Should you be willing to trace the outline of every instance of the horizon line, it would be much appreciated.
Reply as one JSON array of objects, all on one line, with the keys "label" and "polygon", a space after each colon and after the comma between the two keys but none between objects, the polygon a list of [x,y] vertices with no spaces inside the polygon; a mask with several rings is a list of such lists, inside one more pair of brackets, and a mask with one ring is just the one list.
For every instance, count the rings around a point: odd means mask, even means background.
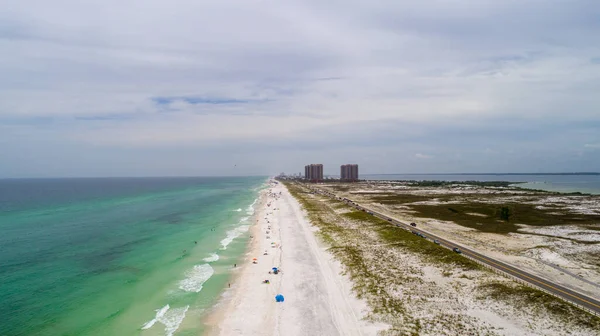
[{"label": "horizon line", "polygon": [[261,177],[268,178],[272,175],[267,174],[265,175],[183,175],[179,176],[175,175],[167,175],[159,176],[161,175],[151,176],[75,176],[67,177],[63,176],[53,177],[0,177],[0,180],[19,179],[108,179],[112,178],[116,179],[133,178],[230,178],[253,177]]},{"label": "horizon line", "polygon": [[549,172],[547,173],[365,173],[360,175],[600,175],[600,172]]},{"label": "horizon line", "polygon": [[[135,176],[65,176],[43,177],[0,177],[0,180],[35,179],[108,179],[112,178],[116,179],[133,178],[230,178],[253,177],[262,177],[266,178],[279,176],[274,174],[263,174],[258,175],[183,175],[179,176],[175,175]],[[364,173],[359,175],[366,176],[378,176],[401,175],[423,175],[427,176],[446,175],[454,176],[469,175],[486,175],[490,176],[499,175],[578,175],[600,175],[600,172],[550,172],[548,173]],[[338,174],[323,174],[326,176],[338,176]]]}]

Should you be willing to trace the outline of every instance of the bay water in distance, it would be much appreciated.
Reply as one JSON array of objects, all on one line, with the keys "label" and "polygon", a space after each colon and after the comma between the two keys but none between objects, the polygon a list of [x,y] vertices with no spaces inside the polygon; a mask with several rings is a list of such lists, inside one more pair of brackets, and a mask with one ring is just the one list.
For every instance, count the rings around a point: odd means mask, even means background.
[{"label": "bay water in distance", "polygon": [[0,179],[0,320],[0,335],[196,335],[202,332],[202,314],[213,305],[226,287],[234,263],[239,263],[247,245],[247,234],[255,200],[266,179],[261,177],[219,178],[110,178],[88,179]]},{"label": "bay water in distance", "polygon": [[534,189],[566,193],[577,192],[593,194],[600,194],[600,173],[566,173],[564,174],[386,174],[362,175],[360,179],[381,180],[405,180],[428,181],[505,181],[519,183],[518,186],[522,188]]}]

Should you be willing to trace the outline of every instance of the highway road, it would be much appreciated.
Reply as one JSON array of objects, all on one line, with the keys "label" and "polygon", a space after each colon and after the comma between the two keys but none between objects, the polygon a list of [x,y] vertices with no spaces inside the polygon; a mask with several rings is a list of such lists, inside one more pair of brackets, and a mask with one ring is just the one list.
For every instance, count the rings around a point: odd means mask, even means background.
[{"label": "highway road", "polygon": [[524,271],[499,260],[488,257],[471,249],[435,235],[423,230],[418,227],[413,227],[408,224],[375,211],[362,206],[349,199],[341,197],[327,191],[309,187],[314,191],[326,196],[338,199],[359,210],[363,210],[371,213],[375,216],[389,222],[394,225],[414,231],[426,235],[428,239],[440,241],[440,245],[450,249],[459,248],[462,254],[482,263],[522,280],[551,293],[567,301],[583,307],[600,316],[600,301],[574,291],[551,281]]}]

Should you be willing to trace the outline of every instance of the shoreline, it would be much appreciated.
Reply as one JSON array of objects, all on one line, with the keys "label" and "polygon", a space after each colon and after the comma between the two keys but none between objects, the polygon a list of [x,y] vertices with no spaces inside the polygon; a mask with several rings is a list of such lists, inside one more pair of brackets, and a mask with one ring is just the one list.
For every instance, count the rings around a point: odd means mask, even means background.
[{"label": "shoreline", "polygon": [[578,188],[571,185],[564,186],[558,185],[554,182],[520,182],[519,184],[515,184],[514,186],[525,190],[546,192],[553,193],[557,193],[563,195],[582,195],[584,196],[589,195],[591,196],[596,195],[600,195],[600,189],[594,188]]},{"label": "shoreline", "polygon": [[[486,238],[477,249],[510,247],[521,251],[527,241],[537,249],[541,243],[552,241],[545,238],[529,236],[516,242],[513,235],[499,235],[493,210],[498,206],[527,197],[527,202],[520,202],[513,221],[556,217],[537,208],[531,197],[548,197],[550,205],[570,200],[567,196],[559,198],[555,195],[518,192],[496,185],[488,187],[456,185],[438,186],[427,183],[410,186],[384,181],[379,183],[313,184],[290,183],[289,188],[309,211],[316,224],[337,248],[335,254],[355,281],[358,294],[367,299],[373,309],[369,318],[391,325],[383,334],[463,335],[468,334],[518,335],[562,335],[566,329],[577,335],[597,335],[600,319],[556,297],[520,284],[445,248],[408,228],[391,225],[388,220],[372,216],[367,211],[371,209],[405,223],[414,222],[419,229],[437,234],[432,228],[445,229],[447,233],[468,235],[469,242],[478,238]],[[563,217],[574,216],[581,218],[584,214],[578,212],[597,210],[597,199],[584,201],[580,196],[569,196],[574,203],[571,208],[563,204]],[[348,198],[361,206],[357,208],[329,196],[327,192],[342,198]],[[590,229],[586,234],[591,242],[598,232]],[[519,231],[505,223],[502,229],[506,231]],[[428,216],[438,215],[438,220],[424,219],[423,212]],[[558,236],[562,233],[542,231],[537,233]],[[468,201],[477,203],[477,209],[464,204]],[[558,246],[561,251],[568,246],[562,242]],[[478,230],[467,225],[476,221]],[[589,217],[590,225],[597,226],[593,218]],[[502,250],[498,249],[492,255],[496,258]],[[447,238],[461,245],[453,236]],[[583,250],[578,250],[578,256],[582,258]],[[450,223],[451,218],[462,225]],[[325,192],[315,193],[314,188]],[[553,207],[549,211],[560,211]],[[452,218],[444,217],[448,212]],[[595,247],[585,243],[584,247]]]},{"label": "shoreline", "polygon": [[[383,326],[363,321],[368,309],[366,303],[357,299],[352,291],[353,283],[342,273],[343,267],[315,236],[316,227],[311,225],[304,210],[283,184],[270,181],[268,186],[263,192],[255,213],[254,222],[250,230],[252,237],[240,269],[232,278],[231,289],[227,289],[203,322],[209,335],[375,335]],[[279,303],[274,301],[277,294],[283,294],[286,301]],[[270,272],[272,267],[277,267],[282,271],[276,275]],[[257,258],[257,264],[252,263],[252,258]],[[268,284],[264,283],[265,278],[269,280]]]},{"label": "shoreline", "polygon": [[229,280],[230,287],[225,287],[223,292],[219,296],[217,300],[201,319],[201,323],[205,331],[206,335],[217,335],[219,330],[219,322],[225,318],[226,308],[231,302],[236,290],[236,285],[243,277],[244,272],[249,268],[251,264],[247,263],[246,259],[255,251],[258,246],[258,241],[256,238],[259,231],[258,219],[262,217],[267,199],[268,187],[259,191],[256,202],[254,206],[254,212],[250,218],[251,223],[248,231],[250,236],[247,242],[247,246],[245,250],[238,259],[240,266],[236,267],[237,270],[232,270]]}]

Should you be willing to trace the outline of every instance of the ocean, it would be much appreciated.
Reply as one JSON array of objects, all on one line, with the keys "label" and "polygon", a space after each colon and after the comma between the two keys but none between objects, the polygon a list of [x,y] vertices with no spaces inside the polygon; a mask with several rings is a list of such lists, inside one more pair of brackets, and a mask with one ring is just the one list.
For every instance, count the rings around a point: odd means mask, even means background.
[{"label": "ocean", "polygon": [[361,175],[361,179],[382,180],[426,180],[449,181],[500,181],[519,182],[518,187],[560,192],[577,192],[593,194],[600,194],[600,174],[496,174],[382,174],[380,175]]},{"label": "ocean", "polygon": [[196,335],[202,332],[201,317],[217,300],[226,287],[234,263],[239,263],[247,245],[249,222],[258,193],[267,179],[260,177],[221,178],[198,178],[109,178],[87,179],[12,179],[0,180],[0,323],[0,335]]}]

